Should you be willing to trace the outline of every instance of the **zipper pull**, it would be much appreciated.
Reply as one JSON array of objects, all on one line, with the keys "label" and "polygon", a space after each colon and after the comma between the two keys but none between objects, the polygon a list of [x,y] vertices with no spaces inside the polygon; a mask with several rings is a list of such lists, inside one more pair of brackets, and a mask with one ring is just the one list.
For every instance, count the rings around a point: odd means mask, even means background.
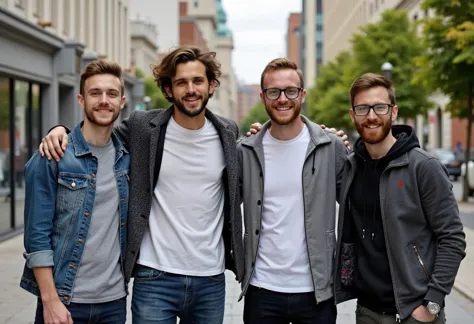
[{"label": "zipper pull", "polygon": [[364,227],[363,232],[362,238],[365,239],[365,229]]},{"label": "zipper pull", "polygon": [[401,323],[401,318],[399,314],[396,314],[396,321],[397,323]]},{"label": "zipper pull", "polygon": [[372,232],[371,239],[373,242],[374,238],[374,233]]}]

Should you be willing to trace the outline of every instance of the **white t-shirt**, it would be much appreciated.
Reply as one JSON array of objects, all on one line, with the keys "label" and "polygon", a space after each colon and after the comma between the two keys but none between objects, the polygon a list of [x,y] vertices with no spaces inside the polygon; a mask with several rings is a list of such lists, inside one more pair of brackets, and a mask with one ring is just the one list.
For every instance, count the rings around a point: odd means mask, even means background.
[{"label": "white t-shirt", "polygon": [[296,138],[286,141],[281,141],[272,137],[268,130],[264,136],[263,141],[265,170],[262,221],[262,229],[260,233],[260,239],[254,274],[251,281],[252,285],[277,292],[290,293],[300,293],[314,291],[307,250],[305,228],[302,177],[302,172],[310,137],[306,124],[302,131]]},{"label": "white t-shirt", "polygon": [[224,204],[224,191],[222,178],[225,165],[222,145],[217,131],[211,122],[206,119],[204,126],[198,130],[191,130],[181,127],[172,117],[167,127],[162,162],[158,181],[154,191],[148,228],[142,242],[138,263],[155,269],[175,274],[195,276],[210,276],[223,273],[225,269],[224,256],[224,245],[222,235],[224,218],[223,214]]}]

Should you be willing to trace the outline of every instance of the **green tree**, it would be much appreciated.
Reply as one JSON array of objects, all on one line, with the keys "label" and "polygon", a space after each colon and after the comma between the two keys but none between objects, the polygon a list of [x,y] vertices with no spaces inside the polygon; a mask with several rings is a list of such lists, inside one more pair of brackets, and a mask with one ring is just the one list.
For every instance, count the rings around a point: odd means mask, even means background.
[{"label": "green tree", "polygon": [[352,66],[354,62],[352,55],[348,51],[343,51],[333,60],[322,66],[320,76],[316,81],[316,86],[310,89],[307,94],[306,100],[308,107],[308,117],[313,120],[319,123],[338,128],[349,129],[353,128],[348,111],[350,106],[348,91],[354,75]]},{"label": "green tree", "polygon": [[[427,87],[433,91],[437,90],[449,96],[451,100],[447,107],[453,116],[468,119],[466,139],[465,161],[470,161],[470,153],[473,116],[474,48],[474,5],[473,1],[449,0],[425,0],[422,4],[422,8],[433,11],[436,15],[423,19],[422,23],[423,29],[423,44],[428,50],[416,60],[417,65],[420,69],[419,74],[415,76],[414,81]],[[462,201],[467,201],[469,193],[468,180],[468,168],[466,168]]]},{"label": "green tree", "polygon": [[263,124],[269,119],[264,104],[260,101],[254,105],[246,116],[242,121],[240,126],[240,130],[242,134],[244,134],[250,129],[250,125],[256,122]]},{"label": "green tree", "polygon": [[145,93],[146,96],[150,97],[151,100],[147,110],[154,109],[168,108],[171,104],[165,97],[161,90],[157,85],[154,79],[154,77],[150,76],[146,76],[144,72],[138,67],[135,72],[135,77],[144,79]]},{"label": "green tree", "polygon": [[315,88],[310,90],[308,101],[309,105],[309,116],[321,123],[337,127],[352,128],[348,111],[350,107],[349,89],[353,81],[358,77],[367,72],[380,73],[382,64],[388,61],[394,66],[391,76],[396,88],[397,104],[400,108],[399,116],[403,118],[409,118],[425,112],[431,105],[427,98],[429,93],[423,84],[415,84],[411,82],[416,69],[413,59],[423,53],[423,47],[416,32],[416,26],[412,24],[405,10],[388,10],[383,13],[379,22],[362,26],[359,31],[354,34],[351,40],[351,47],[348,52],[342,52],[331,62],[322,67],[320,76],[316,81]]}]

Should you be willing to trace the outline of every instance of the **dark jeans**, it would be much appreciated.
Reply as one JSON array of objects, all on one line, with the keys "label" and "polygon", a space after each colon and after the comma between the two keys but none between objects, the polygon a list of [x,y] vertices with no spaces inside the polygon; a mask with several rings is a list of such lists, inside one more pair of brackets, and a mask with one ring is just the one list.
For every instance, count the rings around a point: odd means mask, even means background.
[{"label": "dark jeans", "polygon": [[[356,312],[356,324],[398,324],[395,315],[387,315],[374,312],[369,309],[359,305],[357,305]],[[446,323],[444,307],[433,321],[429,322],[423,322],[417,320],[411,316],[401,321],[401,324],[418,324],[422,323],[435,324],[442,324]]]},{"label": "dark jeans", "polygon": [[200,277],[179,275],[167,273],[143,266],[137,265],[134,278],[132,301],[132,318],[134,324],[176,324],[178,316],[181,324],[223,324],[225,300],[225,277],[224,273],[214,276]]},{"label": "dark jeans", "polygon": [[333,298],[317,304],[313,292],[305,293],[281,293],[268,290],[250,285],[245,296],[244,307],[244,324],[287,324],[291,322],[293,324],[336,324],[337,310]]},{"label": "dark jeans", "polygon": [[[124,324],[126,321],[127,304],[126,297],[113,301],[104,303],[90,304],[69,303],[71,304],[65,306],[71,314],[74,324]],[[43,309],[43,305],[40,298],[38,301],[35,319],[35,324],[44,324]]]}]

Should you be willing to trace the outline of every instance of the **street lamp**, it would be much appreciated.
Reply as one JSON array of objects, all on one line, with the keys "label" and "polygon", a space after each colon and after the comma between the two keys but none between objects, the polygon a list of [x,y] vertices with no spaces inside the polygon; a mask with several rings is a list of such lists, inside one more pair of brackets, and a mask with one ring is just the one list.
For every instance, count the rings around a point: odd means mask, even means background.
[{"label": "street lamp", "polygon": [[151,104],[151,98],[149,96],[145,96],[143,99],[144,102],[146,107],[146,110],[149,110],[151,107],[150,108]]},{"label": "street lamp", "polygon": [[381,67],[382,73],[386,78],[390,80],[391,78],[392,71],[393,69],[393,65],[389,62],[385,62]]}]

